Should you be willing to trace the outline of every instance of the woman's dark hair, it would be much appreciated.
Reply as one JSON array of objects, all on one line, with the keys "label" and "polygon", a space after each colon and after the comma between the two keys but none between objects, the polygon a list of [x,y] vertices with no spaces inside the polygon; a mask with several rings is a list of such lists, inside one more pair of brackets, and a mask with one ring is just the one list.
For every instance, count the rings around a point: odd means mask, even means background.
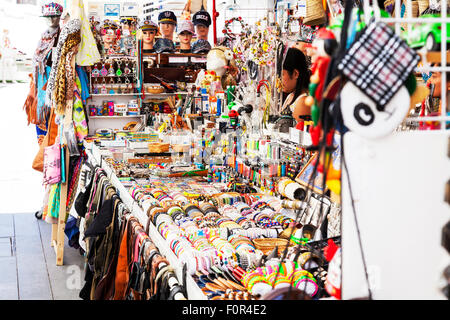
[{"label": "woman's dark hair", "polygon": [[294,48],[289,48],[286,54],[286,56],[283,62],[283,70],[286,70],[292,78],[293,73],[295,69],[299,71],[299,76],[294,93],[294,97],[292,101],[295,101],[300,94],[305,90],[308,90],[310,81],[310,69],[309,71],[306,58],[302,51],[298,49]]}]

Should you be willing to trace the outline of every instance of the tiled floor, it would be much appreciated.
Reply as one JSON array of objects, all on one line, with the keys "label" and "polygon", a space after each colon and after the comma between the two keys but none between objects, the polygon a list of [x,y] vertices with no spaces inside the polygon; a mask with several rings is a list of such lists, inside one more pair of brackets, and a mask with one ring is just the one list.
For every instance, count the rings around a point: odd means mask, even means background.
[{"label": "tiled floor", "polygon": [[20,214],[0,214],[0,300],[80,300],[78,294],[84,282],[84,259],[76,249],[68,246],[67,237],[64,252],[64,266],[56,266],[56,258],[54,250],[50,245],[51,233],[51,225],[35,218],[34,213],[24,213]]}]

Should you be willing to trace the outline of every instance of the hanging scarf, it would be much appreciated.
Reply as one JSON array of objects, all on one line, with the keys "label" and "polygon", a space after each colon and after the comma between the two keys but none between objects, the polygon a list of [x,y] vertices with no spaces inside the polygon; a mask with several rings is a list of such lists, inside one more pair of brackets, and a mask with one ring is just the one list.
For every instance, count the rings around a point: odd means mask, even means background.
[{"label": "hanging scarf", "polygon": [[78,76],[76,76],[76,82],[74,86],[73,109],[72,115],[75,132],[78,142],[78,143],[82,144],[84,139],[88,134],[88,128],[87,119],[81,95],[82,89],[80,80]]},{"label": "hanging scarf", "polygon": [[[61,62],[65,66],[65,60],[67,53],[74,47],[72,42],[70,46],[66,45],[69,35],[77,33],[79,38],[80,34],[80,27],[81,25],[79,19],[74,19],[65,24],[63,28],[59,37],[58,44],[55,53],[56,57],[54,57],[55,61],[52,66],[47,86],[46,103],[48,107],[52,107],[52,94],[55,88],[57,75],[61,72],[60,67]],[[65,49],[64,55],[64,59],[62,59],[63,49]],[[81,41],[79,39],[78,43]]]},{"label": "hanging scarf", "polygon": [[45,72],[45,68],[49,54],[53,47],[55,41],[57,37],[60,30],[59,26],[53,29],[50,28],[43,33],[34,54],[32,62],[33,66],[33,70],[34,74],[33,75],[35,82],[38,77],[38,74],[42,74]]}]

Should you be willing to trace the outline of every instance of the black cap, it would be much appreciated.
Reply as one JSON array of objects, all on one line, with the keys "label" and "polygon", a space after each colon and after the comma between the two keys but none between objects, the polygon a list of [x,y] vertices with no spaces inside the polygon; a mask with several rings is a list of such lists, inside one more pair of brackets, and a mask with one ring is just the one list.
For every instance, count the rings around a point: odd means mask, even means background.
[{"label": "black cap", "polygon": [[200,10],[193,15],[193,22],[194,26],[199,25],[203,25],[207,27],[209,27],[211,24],[211,17],[208,12],[204,10]]},{"label": "black cap", "polygon": [[192,49],[192,53],[199,54],[204,54],[208,53],[211,49],[211,45],[210,44],[207,40],[201,39],[199,39],[193,43],[191,47]]},{"label": "black cap", "polygon": [[173,41],[169,40],[171,39],[162,38],[158,38],[155,43],[154,46],[155,52],[160,53],[170,53],[175,52],[175,47]]},{"label": "black cap", "polygon": [[164,11],[160,13],[158,17],[158,23],[170,23],[176,25],[177,25],[177,19],[173,11]]}]

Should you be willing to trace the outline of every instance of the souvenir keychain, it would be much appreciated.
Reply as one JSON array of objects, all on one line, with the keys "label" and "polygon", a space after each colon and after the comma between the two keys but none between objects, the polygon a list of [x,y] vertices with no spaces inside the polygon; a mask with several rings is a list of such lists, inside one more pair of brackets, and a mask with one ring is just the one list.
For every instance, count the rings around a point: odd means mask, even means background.
[{"label": "souvenir keychain", "polygon": [[122,84],[121,78],[118,78],[117,81],[117,93],[120,94],[125,93],[124,91],[123,93]]},{"label": "souvenir keychain", "polygon": [[100,75],[100,71],[97,67],[97,65],[95,65],[94,68],[91,73],[92,77],[99,77]]},{"label": "souvenir keychain", "polygon": [[110,87],[109,95],[110,94],[115,94],[114,87],[113,89],[114,82],[113,78],[110,78],[110,83],[109,81]]},{"label": "souvenir keychain", "polygon": [[[124,94],[129,93],[127,89],[127,84],[125,83],[122,83],[120,80],[120,89],[122,94]],[[127,78],[126,78],[125,82],[126,82]]]},{"label": "souvenir keychain", "polygon": [[106,83],[106,81],[104,77],[102,83],[102,84],[100,92],[102,93],[100,94],[107,94]]},{"label": "souvenir keychain", "polygon": [[108,70],[108,76],[115,76],[115,71],[113,66],[113,62],[111,60],[110,64],[110,68]]},{"label": "souvenir keychain", "polygon": [[129,79],[130,78],[126,78],[125,82],[127,85],[127,93],[132,93],[133,88],[131,83]]},{"label": "souvenir keychain", "polygon": [[122,70],[120,68],[121,62],[119,59],[117,62],[117,69],[116,74],[119,78],[122,74]]},{"label": "souvenir keychain", "polygon": [[[94,94],[98,94],[99,93],[98,86],[98,82],[96,78],[94,81],[93,88],[93,92]],[[98,72],[98,69],[97,70]]]},{"label": "souvenir keychain", "polygon": [[108,71],[105,66],[105,63],[103,63],[102,68],[100,72],[103,77],[104,77],[108,75]]},{"label": "souvenir keychain", "polygon": [[125,64],[124,73],[125,75],[129,75],[131,73],[131,69],[129,67],[129,61],[127,60]]}]

